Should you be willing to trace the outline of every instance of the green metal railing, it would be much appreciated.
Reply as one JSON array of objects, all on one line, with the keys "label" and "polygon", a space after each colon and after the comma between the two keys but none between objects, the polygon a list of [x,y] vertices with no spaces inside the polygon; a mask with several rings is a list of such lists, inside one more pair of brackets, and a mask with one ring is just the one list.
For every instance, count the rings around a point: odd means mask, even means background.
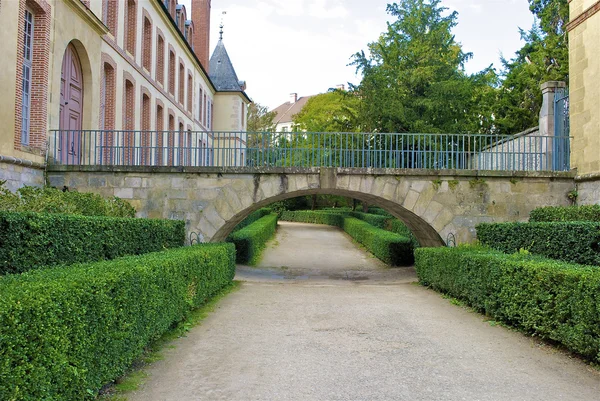
[{"label": "green metal railing", "polygon": [[326,133],[277,133],[169,131],[103,131],[99,130],[77,131],[58,130],[51,131],[49,143],[49,164],[59,165],[216,167],[328,167],[351,168],[494,170],[509,171],[565,171],[569,169],[568,154],[561,154],[566,163],[553,163],[553,153],[558,149],[568,149],[569,137],[529,135],[525,136],[438,134]]}]

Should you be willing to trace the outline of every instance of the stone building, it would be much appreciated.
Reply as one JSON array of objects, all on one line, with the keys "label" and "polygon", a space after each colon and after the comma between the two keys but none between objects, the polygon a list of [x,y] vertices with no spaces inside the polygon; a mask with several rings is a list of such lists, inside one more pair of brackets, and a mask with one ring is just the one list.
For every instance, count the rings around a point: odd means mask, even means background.
[{"label": "stone building", "polygon": [[[244,114],[250,101],[245,92],[245,84],[238,81],[238,86],[221,89],[214,83],[220,80],[219,71],[210,72],[209,53],[211,0],[192,0],[191,12],[175,0],[0,0],[1,69],[0,80],[0,178],[12,189],[25,185],[43,185],[43,168],[48,159],[57,162],[95,156],[87,163],[178,165],[210,159],[214,140],[211,130],[243,131],[247,128]],[[203,149],[192,154],[180,149]],[[224,46],[221,41],[217,51],[222,52]]]},{"label": "stone building", "polygon": [[569,33],[570,51],[570,114],[571,134],[573,138],[572,151],[572,166],[577,169],[578,204],[600,204],[600,0],[570,0],[570,10],[571,20],[567,27]]}]

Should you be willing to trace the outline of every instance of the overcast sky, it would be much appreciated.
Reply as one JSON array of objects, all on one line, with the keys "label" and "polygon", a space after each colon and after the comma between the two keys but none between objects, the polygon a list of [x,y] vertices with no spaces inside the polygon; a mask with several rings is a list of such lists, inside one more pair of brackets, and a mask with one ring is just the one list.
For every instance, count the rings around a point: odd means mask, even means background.
[{"label": "overcast sky", "polygon": [[[273,109],[289,99],[289,94],[295,92],[302,96],[322,93],[339,84],[359,83],[360,79],[355,73],[355,68],[348,65],[353,54],[366,48],[368,43],[375,41],[385,29],[389,16],[385,11],[388,0],[212,0],[211,54],[218,40],[219,23],[224,20],[224,42],[239,78],[247,82],[247,93],[254,101]],[[510,58],[521,46],[518,28],[530,29],[534,21],[526,0],[442,0],[443,5],[459,13],[458,25],[454,32],[465,52],[472,52],[474,57],[467,65],[467,72],[477,72],[492,64],[500,68],[499,58],[501,53]],[[190,16],[190,0],[180,0],[186,7]]]}]

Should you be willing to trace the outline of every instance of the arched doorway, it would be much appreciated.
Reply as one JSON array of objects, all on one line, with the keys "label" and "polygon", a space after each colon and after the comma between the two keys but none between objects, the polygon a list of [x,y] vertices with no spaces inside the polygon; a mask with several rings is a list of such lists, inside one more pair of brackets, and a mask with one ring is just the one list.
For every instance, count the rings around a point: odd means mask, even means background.
[{"label": "arched doorway", "polygon": [[78,164],[81,156],[81,134],[83,115],[83,99],[84,95],[83,78],[81,63],[77,52],[73,44],[69,44],[66,50],[63,58],[61,74],[60,110],[59,121],[59,128],[61,133],[59,144],[60,162],[67,164]]}]

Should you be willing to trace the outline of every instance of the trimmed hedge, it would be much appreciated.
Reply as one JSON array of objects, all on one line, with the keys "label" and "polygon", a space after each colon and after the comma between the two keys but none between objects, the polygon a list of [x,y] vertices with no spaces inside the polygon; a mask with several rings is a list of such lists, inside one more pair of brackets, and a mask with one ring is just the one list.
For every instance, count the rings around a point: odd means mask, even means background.
[{"label": "trimmed hedge", "polygon": [[513,253],[523,249],[535,254],[572,263],[600,266],[600,223],[586,222],[556,222],[552,223],[519,223],[481,224],[477,226],[478,239],[483,244],[506,253]]},{"label": "trimmed hedge", "polygon": [[188,314],[232,282],[235,271],[235,252],[232,244],[208,244],[94,263],[40,270],[0,278],[0,400],[77,400],[94,399],[101,387],[122,375],[141,354],[149,342],[159,337]]},{"label": "trimmed hedge", "polygon": [[368,214],[371,214],[385,216],[389,218],[393,218],[393,217],[390,213],[383,209],[376,207],[371,206],[368,210]]},{"label": "trimmed hedge", "polygon": [[279,218],[283,221],[307,223],[328,225],[340,227],[343,225],[344,213],[335,213],[324,211],[284,211]]},{"label": "trimmed hedge", "polygon": [[366,222],[352,217],[348,217],[344,219],[343,228],[348,234],[367,248],[371,253],[384,262],[393,266],[408,266],[414,263],[413,245],[411,239],[373,226]]},{"label": "trimmed hedge", "polygon": [[588,205],[584,206],[556,207],[545,207],[536,209],[531,212],[529,222],[556,222],[579,221],[583,221],[600,222],[600,205]]},{"label": "trimmed hedge", "polygon": [[127,255],[135,255],[183,246],[185,239],[185,225],[182,221],[100,217],[76,216],[71,215],[5,212],[0,212],[0,274],[19,273],[42,267],[63,264],[82,263],[116,258]]},{"label": "trimmed hedge", "polygon": [[343,229],[352,237],[363,245],[374,255],[385,263],[396,266],[412,265],[414,261],[413,250],[413,242],[411,238],[399,235],[373,226],[366,222],[354,217],[347,217],[342,213],[333,213],[317,211],[282,212],[281,220],[288,221],[330,225],[339,227]]},{"label": "trimmed hedge", "polygon": [[133,206],[126,201],[116,197],[107,198],[91,193],[82,193],[75,191],[64,191],[49,187],[42,188],[29,186],[24,186],[13,193],[4,187],[0,180],[0,210],[6,211],[19,212],[54,213],[90,216],[121,217],[135,218],[135,211]]},{"label": "trimmed hedge", "polygon": [[496,251],[470,247],[453,248],[420,248],[415,251],[417,273],[422,284],[462,300],[479,311],[542,338],[560,342],[570,350],[600,363],[600,310],[597,305],[600,292],[600,270],[588,267],[522,254],[507,255]]},{"label": "trimmed hedge", "polygon": [[235,244],[236,252],[236,263],[246,263],[252,265],[257,263],[264,248],[267,241],[272,238],[276,230],[278,218],[277,214],[273,213],[263,217],[246,227],[238,231],[233,233],[228,237],[227,241]]},{"label": "trimmed hedge", "polygon": [[272,213],[272,210],[267,208],[262,208],[252,213],[245,219],[236,226],[232,232],[236,232],[248,226],[263,217],[268,215]]},{"label": "trimmed hedge", "polygon": [[379,215],[367,213],[357,212],[349,212],[348,215],[350,216],[366,222],[373,226],[378,228],[385,229],[388,225],[388,221],[389,221],[395,218],[391,217]]}]

